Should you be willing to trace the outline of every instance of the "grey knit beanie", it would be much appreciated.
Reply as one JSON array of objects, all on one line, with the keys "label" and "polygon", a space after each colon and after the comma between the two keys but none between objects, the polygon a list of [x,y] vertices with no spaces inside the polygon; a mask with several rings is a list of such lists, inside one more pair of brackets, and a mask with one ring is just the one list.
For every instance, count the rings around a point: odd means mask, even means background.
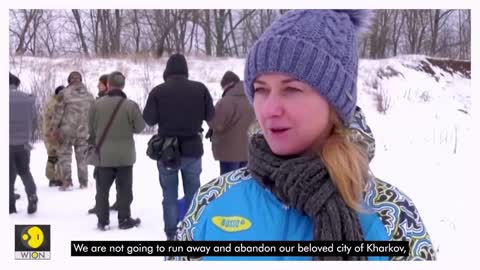
[{"label": "grey knit beanie", "polygon": [[261,74],[277,72],[287,74],[311,86],[333,106],[344,124],[349,122],[355,110],[357,99],[357,72],[358,68],[357,37],[358,33],[367,28],[372,12],[368,10],[294,10],[288,12],[276,20],[259,38],[248,53],[244,74],[245,91],[249,101],[253,103],[253,81]]}]

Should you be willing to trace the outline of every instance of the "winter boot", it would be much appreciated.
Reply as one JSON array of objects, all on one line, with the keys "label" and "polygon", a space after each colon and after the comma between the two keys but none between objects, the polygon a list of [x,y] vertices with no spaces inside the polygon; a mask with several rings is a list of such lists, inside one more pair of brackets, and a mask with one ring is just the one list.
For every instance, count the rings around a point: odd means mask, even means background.
[{"label": "winter boot", "polygon": [[11,203],[9,205],[9,214],[17,213],[16,209],[15,202]]},{"label": "winter boot", "polygon": [[88,210],[88,214],[96,214],[97,213],[97,209],[95,205],[94,207]]},{"label": "winter boot", "polygon": [[62,182],[59,180],[53,180],[49,182],[49,187],[58,187],[63,186]]},{"label": "winter boot", "polygon": [[73,186],[71,179],[70,181],[64,181],[63,180],[62,185],[59,189],[61,191],[68,191],[72,190]]},{"label": "winter boot", "polygon": [[133,219],[131,217],[120,220],[119,221],[119,229],[129,229],[138,226],[141,222],[141,220],[139,218]]},{"label": "winter boot", "polygon": [[27,210],[28,214],[32,214],[36,212],[37,210],[37,208],[38,198],[36,194],[35,194],[28,196],[28,205]]},{"label": "winter boot", "polygon": [[80,189],[86,189],[88,186],[88,180],[84,181],[86,180],[82,180],[78,181],[80,182]]},{"label": "winter boot", "polygon": [[97,222],[97,229],[101,231],[106,231],[110,230],[110,228],[109,224],[104,224],[99,222],[98,224]]}]

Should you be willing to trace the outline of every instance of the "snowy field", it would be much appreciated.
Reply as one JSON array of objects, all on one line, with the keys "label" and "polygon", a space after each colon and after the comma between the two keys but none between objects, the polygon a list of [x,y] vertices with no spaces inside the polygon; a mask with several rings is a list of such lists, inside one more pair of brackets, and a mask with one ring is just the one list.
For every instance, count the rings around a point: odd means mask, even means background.
[{"label": "snowy field", "polygon": [[[467,194],[471,177],[468,166],[471,161],[471,105],[471,92],[470,81],[456,73],[452,75],[437,67],[432,67],[438,79],[408,66],[417,66],[424,56],[404,56],[385,60],[361,60],[359,70],[359,104],[364,111],[376,139],[376,155],[371,164],[371,169],[376,176],[400,188],[414,201],[437,249],[439,261],[459,260],[466,254],[462,243],[470,238],[468,219],[470,214],[467,207],[471,200]],[[95,183],[91,176],[88,189],[80,190],[74,163],[72,168],[74,191],[62,192],[50,187],[44,173],[47,156],[43,142],[37,142],[31,155],[31,169],[38,187],[39,204],[37,213],[30,216],[26,214],[26,197],[19,178],[16,187],[22,197],[17,203],[18,214],[11,215],[7,221],[12,226],[16,224],[51,224],[52,260],[67,261],[70,257],[70,240],[166,240],[163,230],[162,195],[155,163],[144,154],[150,134],[136,136],[137,161],[134,167],[132,217],[141,217],[142,223],[140,227],[124,231],[117,228],[116,212],[111,212],[112,231],[101,232],[96,229],[97,218],[86,211],[94,205]],[[10,64],[11,71],[19,75],[24,91],[43,81],[53,92],[54,86],[64,83],[69,72],[78,69],[84,74],[86,83],[92,93],[96,93],[96,80],[99,75],[116,70],[123,72],[127,76],[126,94],[143,106],[149,89],[163,81],[162,76],[166,60],[119,59],[79,60],[34,58],[25,57]],[[221,97],[221,91],[219,82],[225,70],[232,70],[243,78],[243,59],[188,59],[191,79],[204,82],[210,90],[215,102]],[[204,140],[205,154],[202,159],[203,169],[200,182],[205,183],[219,175],[219,167],[212,154],[210,141]],[[385,113],[378,113],[376,94],[383,91],[388,107]],[[379,78],[378,71],[388,66],[402,75]],[[112,187],[110,202],[115,200],[115,191]],[[94,167],[89,167],[90,177]]]}]

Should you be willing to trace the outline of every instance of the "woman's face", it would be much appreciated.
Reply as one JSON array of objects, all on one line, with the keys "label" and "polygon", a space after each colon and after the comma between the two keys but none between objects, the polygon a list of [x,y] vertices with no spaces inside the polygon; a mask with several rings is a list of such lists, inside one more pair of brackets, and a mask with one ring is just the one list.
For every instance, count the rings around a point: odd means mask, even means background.
[{"label": "woman's face", "polygon": [[254,96],[253,103],[256,116],[263,131],[268,144],[274,153],[278,155],[295,155],[304,153],[310,150],[313,145],[324,140],[330,132],[332,125],[329,121],[329,106],[326,100],[322,97],[311,87],[305,83],[299,81],[288,75],[280,73],[263,74],[255,79],[254,84]]}]

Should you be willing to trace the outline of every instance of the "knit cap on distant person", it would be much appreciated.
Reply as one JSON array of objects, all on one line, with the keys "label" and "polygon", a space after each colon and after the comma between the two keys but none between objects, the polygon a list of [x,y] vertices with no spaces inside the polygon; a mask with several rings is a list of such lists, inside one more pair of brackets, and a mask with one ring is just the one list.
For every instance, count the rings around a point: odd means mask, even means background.
[{"label": "knit cap on distant person", "polygon": [[357,74],[358,68],[357,37],[362,30],[366,29],[372,14],[369,10],[293,10],[280,17],[267,29],[255,43],[248,54],[244,74],[245,91],[249,101],[253,103],[253,82],[259,75],[269,73],[285,73],[313,87],[333,107],[344,124],[348,124],[354,113],[357,101]]}]

